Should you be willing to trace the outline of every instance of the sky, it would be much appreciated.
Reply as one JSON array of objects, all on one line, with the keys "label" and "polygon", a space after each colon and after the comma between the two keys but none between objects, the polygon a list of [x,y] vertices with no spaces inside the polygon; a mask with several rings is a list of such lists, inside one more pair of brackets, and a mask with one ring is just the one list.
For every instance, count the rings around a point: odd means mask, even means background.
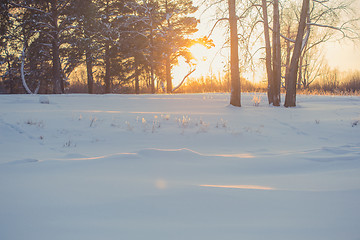
[{"label": "sky", "polygon": [[[197,77],[209,75],[212,73],[216,75],[220,74],[224,74],[227,69],[228,49],[221,50],[226,38],[224,29],[225,25],[221,25],[216,27],[214,32],[211,36],[211,38],[214,42],[216,46],[209,50],[203,47],[194,47],[192,52],[193,52],[194,57],[198,59],[197,70],[190,77]],[[336,68],[343,72],[360,70],[360,41],[355,42],[347,40],[338,41],[334,40],[326,43],[324,46],[325,56],[325,60],[331,68]],[[210,11],[209,13],[200,15],[199,12],[197,16],[200,20],[198,36],[208,35],[212,28],[216,18],[215,13]],[[175,84],[181,81],[188,71],[188,67],[183,61],[179,66],[174,68],[173,73]],[[250,73],[242,73],[242,75],[249,80],[257,82],[262,80],[265,78],[264,67],[259,65],[258,71],[254,74]],[[360,0],[355,0],[355,4],[360,8]]]},{"label": "sky", "polygon": [[328,62],[329,65],[334,68],[339,68],[339,70],[344,71],[350,70],[348,71],[360,70],[360,44],[358,43],[357,45],[350,41],[346,41],[328,43],[326,49],[326,58]]}]

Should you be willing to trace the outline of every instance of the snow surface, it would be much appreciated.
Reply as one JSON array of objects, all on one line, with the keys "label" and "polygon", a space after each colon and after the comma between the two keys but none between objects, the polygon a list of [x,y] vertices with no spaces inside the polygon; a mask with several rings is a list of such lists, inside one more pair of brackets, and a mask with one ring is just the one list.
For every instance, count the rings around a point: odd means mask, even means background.
[{"label": "snow surface", "polygon": [[138,240],[231,240],[235,239],[250,240],[360,240],[360,97],[340,96],[298,96],[298,108],[271,107],[266,104],[266,96],[260,94],[262,101],[257,108],[252,100],[255,95],[250,93],[242,96],[243,108],[229,107],[229,94],[155,95],[49,95],[49,104],[41,104],[37,95],[0,95],[0,240],[7,240],[111,240],[115,239]]}]

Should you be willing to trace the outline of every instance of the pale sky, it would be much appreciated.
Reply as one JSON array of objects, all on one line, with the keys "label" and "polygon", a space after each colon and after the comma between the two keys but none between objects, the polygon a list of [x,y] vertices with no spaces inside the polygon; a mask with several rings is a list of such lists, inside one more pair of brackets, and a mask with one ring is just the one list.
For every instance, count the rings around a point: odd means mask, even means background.
[{"label": "pale sky", "polygon": [[339,68],[339,70],[344,71],[356,70],[360,71],[360,43],[357,43],[357,45],[350,41],[346,41],[344,40],[339,43],[337,42],[327,43],[326,52],[326,58],[328,62],[329,65],[334,68]]}]

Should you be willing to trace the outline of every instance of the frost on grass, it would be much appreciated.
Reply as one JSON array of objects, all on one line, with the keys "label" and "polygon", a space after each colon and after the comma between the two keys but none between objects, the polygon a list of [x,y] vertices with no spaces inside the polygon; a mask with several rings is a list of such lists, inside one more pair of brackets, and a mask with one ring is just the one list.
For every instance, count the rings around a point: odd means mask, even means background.
[{"label": "frost on grass", "polygon": [[25,124],[30,126],[34,126],[38,128],[44,128],[45,126],[44,122],[41,120],[35,120],[29,119],[24,122]]},{"label": "frost on grass", "polygon": [[226,121],[222,118],[221,117],[220,121],[217,122],[215,127],[218,128],[226,129],[227,127],[227,121]]},{"label": "frost on grass", "polygon": [[110,124],[111,127],[125,130],[131,132],[137,133],[138,132],[159,133],[166,130],[171,129],[180,129],[180,133],[183,134],[186,132],[190,134],[193,133],[208,133],[215,129],[222,129],[226,131],[230,130],[229,126],[228,121],[221,118],[219,120],[213,121],[204,120],[202,117],[198,118],[190,115],[180,115],[172,117],[168,114],[163,114],[159,115],[155,115],[151,117],[147,116],[137,116],[133,119],[128,119],[126,120],[117,118],[113,118]]},{"label": "frost on grass", "polygon": [[67,141],[63,144],[64,149],[65,148],[67,148],[76,147],[76,143],[75,143],[71,140],[69,140]]}]

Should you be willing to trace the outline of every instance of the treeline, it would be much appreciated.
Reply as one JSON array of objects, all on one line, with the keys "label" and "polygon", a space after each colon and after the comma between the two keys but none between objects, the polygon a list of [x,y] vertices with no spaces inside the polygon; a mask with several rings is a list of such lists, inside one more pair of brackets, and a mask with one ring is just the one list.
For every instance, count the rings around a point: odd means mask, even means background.
[{"label": "treeline", "polygon": [[[66,92],[69,87],[69,76],[78,67],[82,65],[86,68],[87,93],[95,93],[94,89],[100,84],[101,93],[111,93],[134,82],[135,93],[140,91],[139,81],[144,78],[149,92],[154,93],[157,87],[162,87],[164,91],[172,92],[173,88],[172,84],[171,69],[181,55],[191,66],[193,57],[187,48],[196,43],[200,43],[208,47],[212,46],[212,42],[205,37],[196,39],[188,38],[197,31],[198,20],[191,16],[197,9],[193,4],[192,0],[99,0],[2,0],[0,7],[1,12],[0,41],[0,88],[7,93],[53,93],[57,94]],[[101,80],[96,82],[95,76]]]},{"label": "treeline", "polygon": [[[219,74],[217,75],[211,75],[203,76],[195,78],[194,77],[190,77],[177,89],[176,93],[198,93],[221,92],[223,93],[231,91],[230,81],[230,77],[227,72],[224,76]],[[75,70],[71,77],[70,84],[67,91],[70,93],[87,93],[86,70],[82,67]],[[256,83],[249,81],[244,78],[241,78],[242,92],[265,92],[267,88],[267,83],[264,82],[260,83]],[[135,83],[131,81],[121,86],[113,86],[113,93],[126,94],[135,94]],[[141,93],[151,93],[151,90],[148,85],[146,76],[145,78],[140,78],[140,84],[139,88]],[[100,81],[95,81],[94,86],[94,93],[98,93],[98,94],[103,92],[103,87]]]},{"label": "treeline", "polygon": [[[341,72],[336,69],[331,69],[325,67],[315,80],[305,86],[299,83],[297,86],[297,90],[299,94],[321,94],[352,95],[360,95],[360,71]],[[216,74],[198,77],[197,78],[191,77],[180,86],[176,93],[204,93],[219,92],[223,93],[231,91],[230,77],[228,73],[223,74]],[[84,67],[79,67],[71,76],[71,81],[67,91],[69,93],[87,93],[86,70]],[[244,78],[241,78],[241,86],[242,92],[261,92],[266,93],[268,90],[268,84],[266,80],[259,82],[250,81]],[[113,86],[113,93],[126,94],[135,94],[135,83],[131,81],[121,86]],[[149,87],[145,77],[140,79],[140,93],[151,93],[151,89]],[[94,82],[94,93],[102,93],[104,89],[99,77],[94,78],[99,80]],[[283,84],[281,88],[281,93],[285,93],[285,87]]]},{"label": "treeline", "polygon": [[[331,69],[325,68],[326,72],[325,71],[312,82],[305,86],[300,83],[297,86],[297,92],[300,94],[322,94],[326,95],[330,94],[341,95],[360,95],[360,71],[351,72],[341,72],[336,69]],[[231,92],[230,79],[228,73],[223,76],[208,76],[197,78],[191,78],[180,87],[179,92],[184,93],[193,93],[216,92]],[[266,93],[268,90],[268,84],[266,80],[259,82],[253,82],[243,78],[241,78],[241,86],[242,92],[261,92]],[[285,85],[283,84],[280,90],[281,93],[285,94],[286,92]]]}]

